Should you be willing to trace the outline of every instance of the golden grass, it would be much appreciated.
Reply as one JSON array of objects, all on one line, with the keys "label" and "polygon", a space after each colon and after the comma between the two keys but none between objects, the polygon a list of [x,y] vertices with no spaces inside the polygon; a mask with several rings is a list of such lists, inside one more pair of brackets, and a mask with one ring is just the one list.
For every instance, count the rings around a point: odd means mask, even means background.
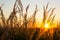
[{"label": "golden grass", "polygon": [[[30,4],[27,5],[27,7],[26,7],[26,13],[25,14],[23,13],[23,5],[22,5],[21,0],[16,0],[15,4],[14,5],[12,13],[10,15],[9,18],[6,21],[2,10],[0,6],[1,15],[2,15],[2,24],[3,24],[3,26],[0,24],[0,26],[2,26],[2,27],[4,26],[5,27],[7,28],[8,27],[9,30],[8,30],[8,32],[11,31],[11,33],[13,34],[13,32],[15,32],[14,35],[19,34],[20,35],[20,34],[23,34],[26,39],[26,40],[28,40],[28,39],[30,40],[33,40],[34,39],[34,36],[36,40],[39,40],[45,33],[48,32],[48,34],[51,34],[52,35],[54,33],[55,29],[53,25],[54,25],[54,18],[55,18],[55,14],[53,13],[55,9],[55,8],[50,8],[48,9],[49,3],[48,2],[46,6],[43,6],[43,11],[44,13],[43,13],[43,22],[42,22],[42,25],[39,25],[40,26],[40,28],[37,28],[37,26],[38,24],[36,24],[37,22],[36,22],[36,19],[35,17],[38,11],[40,11],[38,9],[37,4],[33,14],[29,19],[27,19],[28,9],[29,9]],[[20,21],[17,21],[17,16],[16,15],[17,12],[19,12],[20,15]],[[60,27],[60,25],[59,25],[60,23],[56,24],[57,25],[57,27]],[[46,29],[45,26],[47,26],[47,28],[48,28],[48,26],[50,26],[49,29]],[[18,9],[18,11],[16,11],[16,8]],[[4,36],[2,35],[2,39]],[[50,28],[51,27],[53,26],[53,28]],[[16,7],[16,5],[19,5]],[[18,4],[16,4],[17,2]],[[24,19],[22,20],[22,18]],[[9,27],[11,27],[11,29]],[[9,34],[6,32],[7,34]],[[46,23],[48,23],[46,24]],[[29,27],[31,27],[29,28]],[[33,28],[35,28],[33,29]],[[50,13],[50,14],[49,13]],[[22,21],[21,20],[22,20]],[[27,30],[26,30],[27,29]],[[30,38],[30,39],[29,39]]]}]

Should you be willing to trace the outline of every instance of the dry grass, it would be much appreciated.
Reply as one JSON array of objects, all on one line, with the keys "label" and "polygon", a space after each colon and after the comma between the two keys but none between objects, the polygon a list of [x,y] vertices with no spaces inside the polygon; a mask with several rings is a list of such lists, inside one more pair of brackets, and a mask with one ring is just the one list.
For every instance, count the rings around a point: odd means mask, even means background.
[{"label": "dry grass", "polygon": [[[2,18],[2,22],[3,26],[1,24],[0,27],[0,40],[49,40],[47,39],[52,40],[55,39],[56,36],[60,37],[60,36],[57,36],[59,35],[55,33],[59,33],[57,32],[60,31],[58,28],[55,28],[47,30],[47,31],[43,28],[32,28],[34,27],[36,22],[36,18],[35,17],[38,11],[39,11],[37,5],[36,6],[36,7],[32,16],[28,19],[27,20],[28,16],[27,18],[28,11],[30,4],[28,4],[26,8],[26,12],[24,15],[23,10],[23,6],[21,2],[21,0],[16,0],[15,4],[14,5],[13,10],[8,19],[7,20],[6,22],[3,12],[3,11],[0,6],[0,9]],[[43,21],[44,25],[47,21],[47,24],[49,22],[52,26],[54,22],[55,14],[53,13],[55,9],[56,8],[52,8],[48,9],[49,4],[48,2],[46,6],[43,6],[43,13],[44,11],[43,16]],[[20,14],[20,21],[17,21],[17,15],[16,17],[17,12]],[[55,32],[52,32],[53,34],[52,38],[50,34],[49,34],[51,30]],[[57,27],[60,27],[60,23],[59,24],[58,22]],[[27,28],[30,26],[33,26],[31,28]],[[23,22],[21,23],[22,18],[23,18]],[[16,7],[18,10],[16,11]],[[44,26],[45,25],[41,26],[44,27]],[[17,7],[15,6],[17,5]],[[4,25],[4,29],[3,27]],[[58,40],[58,38],[56,39]],[[17,4],[17,3],[18,3],[19,4]],[[50,13],[50,14],[49,15],[49,13]],[[6,25],[6,23],[7,23],[7,24]],[[27,29],[27,30],[26,31],[26,29]],[[53,38],[53,36],[54,36],[54,37]],[[50,39],[50,38],[51,38],[52,39]],[[57,30],[57,31],[56,31],[56,30]]]}]

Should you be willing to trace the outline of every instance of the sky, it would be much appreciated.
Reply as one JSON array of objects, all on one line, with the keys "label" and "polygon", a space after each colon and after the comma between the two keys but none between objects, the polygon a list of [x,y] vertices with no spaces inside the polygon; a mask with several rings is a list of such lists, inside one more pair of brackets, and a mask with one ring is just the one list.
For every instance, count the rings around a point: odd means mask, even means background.
[{"label": "sky", "polygon": [[[36,18],[40,20],[41,17],[42,19],[43,15],[43,5],[46,5],[49,1],[49,9],[51,7],[56,8],[54,12],[55,15],[56,13],[56,19],[59,19],[60,17],[60,0],[21,0],[23,5],[24,11],[26,7],[29,3],[30,4],[29,11],[28,10],[28,15],[32,15],[32,14],[34,11],[36,4],[37,4],[39,10],[36,16]],[[13,6],[16,0],[0,0],[0,7],[3,3],[4,4],[2,8],[3,10],[4,15],[7,19],[12,11],[13,7]]]}]

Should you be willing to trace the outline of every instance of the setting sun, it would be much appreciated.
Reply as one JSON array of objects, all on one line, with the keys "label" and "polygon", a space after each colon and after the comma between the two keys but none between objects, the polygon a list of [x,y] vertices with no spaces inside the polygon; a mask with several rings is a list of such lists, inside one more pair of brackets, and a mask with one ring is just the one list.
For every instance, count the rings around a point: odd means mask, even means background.
[{"label": "setting sun", "polygon": [[60,0],[0,0],[0,40],[60,40]]},{"label": "setting sun", "polygon": [[47,23],[43,26],[45,26],[45,28],[49,28],[50,25]]}]

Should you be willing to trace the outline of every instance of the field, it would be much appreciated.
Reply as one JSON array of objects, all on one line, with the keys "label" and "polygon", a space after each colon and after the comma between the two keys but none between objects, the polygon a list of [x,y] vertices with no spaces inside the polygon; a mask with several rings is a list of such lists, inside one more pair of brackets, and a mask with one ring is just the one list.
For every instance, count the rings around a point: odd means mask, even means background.
[{"label": "field", "polygon": [[[27,30],[24,28],[15,27],[15,28],[8,28],[7,26],[6,28],[2,28],[2,27],[0,28],[0,40],[60,40],[60,29],[57,28],[57,29],[55,29],[53,34],[49,34],[49,31],[47,31],[45,32],[40,29],[40,28],[28,28]],[[44,32],[44,33],[43,32]]]},{"label": "field", "polygon": [[[55,8],[51,8],[53,7],[49,8],[49,1],[46,6],[43,6],[43,18],[41,19],[43,19],[41,24],[39,24],[39,28],[36,20],[36,15],[39,10],[38,11],[38,6],[36,5],[34,12],[29,19],[27,16],[28,16],[28,12],[30,4],[28,4],[25,10],[26,11],[24,15],[23,6],[21,0],[16,0],[13,6],[13,10],[7,20],[6,19],[3,13],[3,9],[2,8],[3,4],[1,5],[0,10],[0,15],[1,13],[0,18],[0,40],[60,40],[60,22],[59,21],[55,22],[55,18],[56,14],[54,14],[54,12]],[[16,14],[19,13],[20,14],[19,17],[20,15],[19,20],[18,19]],[[17,9],[18,9],[18,10],[17,11]]]}]

